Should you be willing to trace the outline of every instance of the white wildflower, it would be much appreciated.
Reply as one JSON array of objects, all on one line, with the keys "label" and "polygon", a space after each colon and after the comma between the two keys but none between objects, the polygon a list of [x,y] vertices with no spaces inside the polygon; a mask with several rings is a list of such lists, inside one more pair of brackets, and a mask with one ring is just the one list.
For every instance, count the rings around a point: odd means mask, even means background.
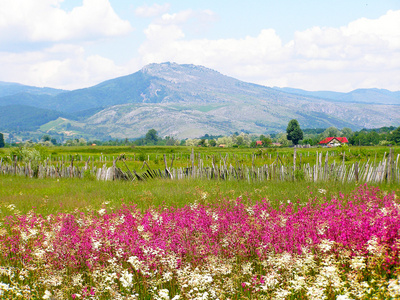
[{"label": "white wildflower", "polygon": [[100,216],[102,216],[106,213],[106,209],[103,208],[98,211],[98,212]]},{"label": "white wildflower", "polygon": [[350,264],[352,269],[355,270],[360,270],[365,269],[366,265],[365,264],[365,258],[361,256],[357,256],[353,258],[352,257]]},{"label": "white wildflower", "polygon": [[338,295],[336,298],[336,300],[352,300],[352,298],[350,298],[346,295]]},{"label": "white wildflower", "polygon": [[323,239],[319,245],[318,246],[322,251],[326,253],[326,252],[330,251],[333,245],[334,245],[334,241],[331,241],[327,239]]},{"label": "white wildflower", "polygon": [[212,231],[212,233],[216,233],[218,231],[219,227],[219,225],[217,224],[212,224],[214,225],[210,225],[212,226],[210,227]]},{"label": "white wildflower", "polygon": [[274,272],[275,273],[270,273],[264,276],[263,275],[264,284],[260,286],[262,288],[260,289],[266,290],[274,288],[278,283],[279,283],[277,279],[279,275],[278,274]]},{"label": "white wildflower", "polygon": [[393,279],[389,280],[388,291],[389,289],[390,296],[394,298],[398,298],[400,295],[400,289],[399,278],[395,279]]},{"label": "white wildflower", "polygon": [[96,241],[96,240],[92,238],[92,245],[95,250],[99,249],[99,247],[100,247],[102,243],[100,241]]},{"label": "white wildflower", "polygon": [[137,256],[131,256],[133,257],[129,257],[128,262],[132,265],[134,269],[138,271],[139,270],[140,270],[142,266],[142,262],[139,260]]},{"label": "white wildflower", "polygon": [[72,276],[72,284],[73,286],[77,286],[81,285],[83,281],[82,276],[82,274],[78,273]]},{"label": "white wildflower", "polygon": [[308,295],[310,299],[319,299],[323,300],[327,299],[327,296],[325,294],[325,290],[322,288],[318,286],[308,286],[307,289],[307,295]]},{"label": "white wildflower", "polygon": [[321,194],[326,194],[327,191],[324,189],[318,189],[318,192]]},{"label": "white wildflower", "polygon": [[290,281],[291,287],[293,289],[296,291],[300,291],[305,288],[306,284],[305,277],[301,276],[295,275],[293,280]]},{"label": "white wildflower", "polygon": [[168,300],[170,299],[169,294],[169,290],[167,289],[162,289],[158,291],[159,300],[160,299]]},{"label": "white wildflower", "polygon": [[276,291],[274,299],[281,299],[283,300],[287,298],[287,297],[290,293],[291,292],[283,289],[278,289],[280,290]]},{"label": "white wildflower", "polygon": [[285,216],[280,216],[280,221],[279,226],[281,227],[285,227],[286,226],[287,218],[283,217]]},{"label": "white wildflower", "polygon": [[265,220],[270,216],[268,212],[264,211],[262,211],[260,215],[260,218],[263,220]]},{"label": "white wildflower", "polygon": [[377,238],[378,237],[374,236],[367,242],[368,247],[367,248],[368,251],[373,254],[377,254],[378,250],[378,243]]},{"label": "white wildflower", "polygon": [[247,209],[246,207],[246,210],[250,216],[254,215],[254,211],[252,207],[248,207]]},{"label": "white wildflower", "polygon": [[171,280],[172,280],[173,276],[173,273],[171,272],[165,272],[163,275],[163,280],[165,280],[167,282]]},{"label": "white wildflower", "polygon": [[242,270],[244,274],[252,274],[253,268],[253,267],[251,262],[247,262],[247,263],[242,264]]},{"label": "white wildflower", "polygon": [[230,243],[229,242],[228,238],[224,237],[221,242],[222,247],[226,247],[225,248],[229,246]]},{"label": "white wildflower", "polygon": [[124,270],[121,274],[120,281],[123,287],[127,288],[132,286],[132,283],[133,275],[126,270]]},{"label": "white wildflower", "polygon": [[50,299],[52,295],[50,291],[46,290],[43,296],[43,299]]},{"label": "white wildflower", "polygon": [[43,249],[39,249],[39,248],[35,250],[33,254],[39,259],[41,259],[44,255],[46,253]]}]

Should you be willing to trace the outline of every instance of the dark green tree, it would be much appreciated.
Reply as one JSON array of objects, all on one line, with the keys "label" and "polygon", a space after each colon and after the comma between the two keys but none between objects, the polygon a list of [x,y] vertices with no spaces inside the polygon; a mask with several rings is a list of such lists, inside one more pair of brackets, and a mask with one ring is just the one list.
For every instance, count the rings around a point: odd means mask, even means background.
[{"label": "dark green tree", "polygon": [[206,139],[201,139],[198,144],[200,146],[205,147],[206,145]]},{"label": "dark green tree", "polygon": [[157,132],[155,129],[151,129],[146,133],[145,140],[147,144],[151,144],[156,145],[159,139]]},{"label": "dark green tree", "polygon": [[390,136],[390,140],[396,143],[396,144],[400,144],[400,125],[398,128],[394,130]]},{"label": "dark green tree", "polygon": [[49,135],[43,135],[41,139],[42,139],[43,142],[50,141],[51,141],[51,136]]},{"label": "dark green tree", "polygon": [[287,132],[287,139],[292,141],[294,145],[297,145],[299,141],[303,139],[303,133],[297,120],[296,119],[292,119],[288,124],[286,132]]},{"label": "dark green tree", "polygon": [[1,132],[0,135],[0,148],[3,148],[5,146],[4,137],[4,136]]},{"label": "dark green tree", "polygon": [[214,139],[210,139],[209,141],[209,145],[212,147],[215,147],[216,145],[216,141]]}]

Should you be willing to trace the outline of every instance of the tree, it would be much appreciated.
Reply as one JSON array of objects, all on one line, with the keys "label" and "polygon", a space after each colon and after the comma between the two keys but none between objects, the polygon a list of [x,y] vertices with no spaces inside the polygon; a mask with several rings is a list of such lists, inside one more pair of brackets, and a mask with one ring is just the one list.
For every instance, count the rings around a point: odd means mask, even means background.
[{"label": "tree", "polygon": [[44,142],[49,141],[51,141],[51,136],[49,135],[43,135],[42,138],[43,143]]},{"label": "tree", "polygon": [[146,134],[145,139],[146,143],[151,144],[152,144],[156,145],[159,139],[157,132],[155,129],[150,129]]},{"label": "tree", "polygon": [[322,133],[322,137],[324,138],[331,137],[337,137],[341,136],[341,133],[340,132],[336,127],[332,126],[328,128]]},{"label": "tree", "polygon": [[342,135],[348,138],[350,138],[353,134],[353,133],[352,129],[348,128],[349,127],[344,127],[343,129],[342,127],[341,133],[342,131]]},{"label": "tree", "polygon": [[212,140],[209,140],[209,144],[211,147],[215,147],[216,145],[216,141],[214,139],[210,139]]},{"label": "tree", "polygon": [[5,146],[4,137],[4,136],[1,132],[0,135],[0,148],[3,148]]},{"label": "tree", "polygon": [[206,147],[207,146],[206,139],[200,139],[200,143],[199,141],[198,146]]},{"label": "tree", "polygon": [[303,133],[297,120],[296,119],[292,119],[288,124],[286,132],[287,132],[287,139],[292,141],[294,145],[297,145],[299,141],[303,138]]},{"label": "tree", "polygon": [[390,140],[396,143],[396,144],[400,144],[400,126],[395,130],[393,131],[390,137]]}]

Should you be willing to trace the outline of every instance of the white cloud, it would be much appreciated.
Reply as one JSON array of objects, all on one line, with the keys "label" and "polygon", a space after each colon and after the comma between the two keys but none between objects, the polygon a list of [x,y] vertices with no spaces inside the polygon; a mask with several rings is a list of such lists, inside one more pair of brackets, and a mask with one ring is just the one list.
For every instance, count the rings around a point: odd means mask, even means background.
[{"label": "white cloud", "polygon": [[33,42],[52,42],[69,41],[85,39],[92,40],[101,37],[107,37],[128,34],[132,29],[130,23],[119,18],[112,8],[108,0],[83,0],[82,6],[76,7],[70,12],[61,9],[60,4],[64,0],[42,0],[38,1],[30,0],[15,0],[11,1],[0,1],[0,41],[3,45],[4,43]]},{"label": "white cloud", "polygon": [[[91,47],[90,55],[82,45],[73,45],[79,40],[93,40],[104,37],[128,34],[132,29],[131,25],[117,16],[107,0],[83,0],[82,5],[69,11],[62,10],[60,5],[64,0],[18,0],[8,1],[0,0],[0,52],[0,80],[17,82],[41,86],[48,86],[71,89],[89,86],[110,78],[134,72],[147,63],[170,61],[203,65],[242,80],[272,86],[288,86],[314,90],[329,90],[346,91],[363,87],[376,87],[400,91],[400,11],[389,11],[378,19],[359,19],[339,28],[313,27],[294,34],[294,39],[285,45],[273,29],[262,29],[257,35],[244,37],[240,39],[222,39],[190,38],[195,31],[204,32],[217,18],[214,12],[207,10],[186,10],[174,13],[167,13],[171,7],[167,4],[163,5],[144,6],[136,9],[135,15],[154,18],[151,23],[144,31],[146,38],[138,50],[139,56],[134,57],[129,63],[119,66],[109,58],[95,54],[95,46]],[[23,48],[26,44],[37,45],[36,49],[19,53],[6,52],[15,47]]]},{"label": "white cloud", "polygon": [[43,51],[19,53],[20,54],[0,53],[0,64],[2,72],[0,74],[0,81],[16,82],[29,85],[40,86],[47,86],[66,89],[73,89],[91,86],[105,80],[127,74],[132,69],[132,65],[118,66],[111,60],[97,55],[92,55],[86,56],[85,51],[83,47],[69,44],[61,44],[48,48]]},{"label": "white cloud", "polygon": [[221,39],[217,40],[199,39],[185,39],[185,24],[190,21],[196,12],[189,10],[173,14],[164,14],[161,18],[154,21],[145,31],[147,39],[138,50],[144,63],[174,61],[178,63],[192,63],[204,65],[231,76],[244,80],[272,86],[276,85],[299,87],[312,90],[322,89],[346,91],[362,87],[377,87],[400,91],[400,11],[389,11],[378,19],[360,19],[339,28],[328,28],[314,27],[301,32],[296,32],[293,40],[284,46],[279,36],[271,29],[263,29],[258,36],[248,36],[242,39]]},{"label": "white cloud", "polygon": [[135,13],[137,16],[142,17],[155,17],[159,16],[164,13],[166,13],[170,8],[170,4],[167,3],[162,5],[158,4],[153,4],[152,6],[144,5],[137,8],[136,7]]}]

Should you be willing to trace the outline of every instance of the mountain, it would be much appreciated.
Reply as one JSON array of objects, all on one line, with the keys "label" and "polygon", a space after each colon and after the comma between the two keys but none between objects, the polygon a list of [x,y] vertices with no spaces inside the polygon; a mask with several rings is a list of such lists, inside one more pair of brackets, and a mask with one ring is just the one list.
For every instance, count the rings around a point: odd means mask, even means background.
[{"label": "mountain", "polygon": [[46,123],[63,116],[63,113],[55,111],[44,109],[34,107],[25,105],[9,105],[1,107],[0,128],[4,130],[33,131],[37,130],[40,126]]},{"label": "mountain", "polygon": [[65,90],[55,89],[46,87],[42,88],[24,85],[18,83],[14,83],[4,82],[0,81],[0,97],[8,96],[12,95],[25,93],[37,95],[51,95],[53,96],[63,92],[65,92]]},{"label": "mountain", "polygon": [[[151,128],[156,129],[161,136],[170,135],[180,138],[197,137],[207,133],[217,135],[243,131],[258,134],[285,130],[289,120],[294,118],[298,120],[302,128],[347,127],[354,129],[379,127],[393,125],[400,125],[400,103],[393,100],[400,93],[374,89],[357,90],[350,93],[320,92],[309,92],[301,90],[272,88],[240,81],[234,78],[223,75],[216,71],[201,66],[171,63],[149,64],[136,73],[106,81],[92,87],[71,91],[62,91],[53,95],[24,92],[0,97],[0,106],[11,105],[29,105],[37,108],[58,112],[49,125],[47,119],[43,119],[39,131],[65,132],[68,126],[68,134],[80,134],[100,138],[107,136],[115,138],[133,138],[142,136]],[[13,113],[15,120],[19,120],[18,114]]]},{"label": "mountain", "polygon": [[346,93],[335,92],[327,91],[308,91],[300,89],[288,88],[289,87],[283,88],[274,87],[274,89],[289,93],[325,99],[339,102],[360,103],[387,104],[400,105],[400,91],[394,92],[383,89],[357,89],[353,91]]}]

